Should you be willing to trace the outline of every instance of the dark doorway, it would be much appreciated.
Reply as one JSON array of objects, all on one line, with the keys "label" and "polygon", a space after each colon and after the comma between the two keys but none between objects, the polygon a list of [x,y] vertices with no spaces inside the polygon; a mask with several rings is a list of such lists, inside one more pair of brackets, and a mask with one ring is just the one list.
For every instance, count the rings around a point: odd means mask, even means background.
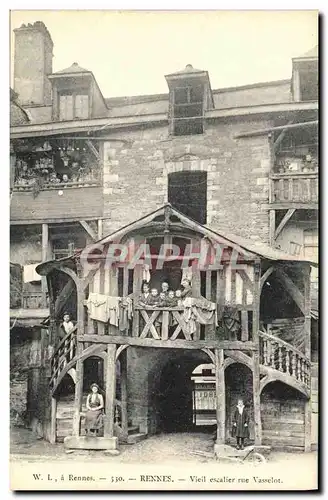
[{"label": "dark doorway", "polygon": [[161,375],[159,391],[159,404],[161,428],[164,432],[186,432],[192,430],[193,426],[193,406],[192,401],[193,387],[193,383],[190,378],[195,363],[191,366],[186,360],[180,360],[176,362],[169,362],[164,368]]},{"label": "dark doorway", "polygon": [[101,389],[104,389],[103,365],[103,360],[98,357],[89,357],[84,362],[84,368],[83,391],[89,391],[92,383],[98,384]]},{"label": "dark doorway", "polygon": [[202,171],[184,171],[170,174],[168,177],[168,200],[172,205],[174,207],[187,216],[202,224],[206,224],[207,190],[207,173]]}]

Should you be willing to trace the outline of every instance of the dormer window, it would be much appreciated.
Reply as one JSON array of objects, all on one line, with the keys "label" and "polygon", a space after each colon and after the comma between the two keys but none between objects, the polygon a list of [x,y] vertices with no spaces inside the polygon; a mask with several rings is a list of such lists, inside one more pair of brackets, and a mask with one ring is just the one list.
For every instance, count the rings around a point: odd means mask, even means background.
[{"label": "dormer window", "polygon": [[59,93],[59,119],[64,121],[68,120],[81,119],[85,119],[89,118],[89,96],[80,92],[74,92],[64,91]]},{"label": "dormer window", "polygon": [[52,116],[54,121],[65,121],[103,117],[108,115],[108,108],[92,72],[79,66],[76,62],[70,67],[52,74],[48,77],[52,84],[53,102]]},{"label": "dormer window", "polygon": [[293,59],[292,91],[294,100],[298,102],[303,101],[313,101],[318,100],[318,47],[316,47],[300,57]]},{"label": "dormer window", "polygon": [[179,72],[165,76],[170,90],[169,101],[170,99],[169,114],[169,130],[171,135],[177,136],[202,134],[204,131],[204,119],[206,110],[214,107],[212,94],[208,74],[206,71],[194,69],[189,63],[185,69]]},{"label": "dormer window", "polygon": [[201,84],[195,87],[187,86],[189,87],[178,87],[174,89],[173,121],[173,135],[184,135],[203,134],[203,110],[204,88]]}]

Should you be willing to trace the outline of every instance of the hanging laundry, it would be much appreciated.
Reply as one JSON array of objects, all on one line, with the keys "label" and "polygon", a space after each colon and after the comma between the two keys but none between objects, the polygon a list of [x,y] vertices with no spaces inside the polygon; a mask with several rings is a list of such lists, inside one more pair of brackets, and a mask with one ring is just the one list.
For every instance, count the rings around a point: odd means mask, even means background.
[{"label": "hanging laundry", "polygon": [[144,264],[143,267],[143,275],[142,279],[148,283],[150,282],[151,277],[150,270],[150,266],[148,264]]},{"label": "hanging laundry", "polygon": [[184,267],[182,270],[182,274],[181,283],[185,280],[192,281],[192,268],[191,266],[189,267]]},{"label": "hanging laundry", "polygon": [[118,326],[119,322],[120,306],[121,299],[120,297],[116,297],[108,296],[107,298],[108,316],[108,320],[109,324],[116,326]]},{"label": "hanging laundry", "polygon": [[36,267],[41,263],[35,263],[37,264],[33,264],[25,265],[23,269],[23,279],[24,283],[35,282],[41,281],[41,277],[36,271]]},{"label": "hanging laundry", "polygon": [[183,302],[184,311],[182,316],[185,324],[185,328],[187,333],[191,335],[196,331],[196,323],[204,325],[208,325],[213,324],[217,327],[217,309],[215,303],[211,302],[204,298],[197,298],[187,297]]},{"label": "hanging laundry", "polygon": [[111,325],[118,326],[119,320],[119,313],[120,297],[113,297],[97,293],[90,293],[87,303],[89,314],[92,319],[106,323],[110,323]]},{"label": "hanging laundry", "polygon": [[129,297],[124,297],[126,298],[122,298],[120,306],[119,323],[119,327],[120,331],[124,331],[128,330],[130,324],[133,317],[133,302],[131,298]]}]

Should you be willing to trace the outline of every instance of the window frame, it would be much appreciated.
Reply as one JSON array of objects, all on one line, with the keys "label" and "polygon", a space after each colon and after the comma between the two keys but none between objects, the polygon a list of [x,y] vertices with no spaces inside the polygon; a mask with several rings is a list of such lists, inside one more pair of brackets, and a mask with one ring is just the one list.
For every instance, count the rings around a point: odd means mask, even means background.
[{"label": "window frame", "polygon": [[[90,119],[90,92],[81,90],[73,90],[66,89],[68,90],[58,90],[58,121],[69,121],[86,119]],[[62,118],[61,115],[61,98],[65,96],[72,96],[72,119]],[[81,117],[76,116],[76,97],[87,97],[87,116]]]}]

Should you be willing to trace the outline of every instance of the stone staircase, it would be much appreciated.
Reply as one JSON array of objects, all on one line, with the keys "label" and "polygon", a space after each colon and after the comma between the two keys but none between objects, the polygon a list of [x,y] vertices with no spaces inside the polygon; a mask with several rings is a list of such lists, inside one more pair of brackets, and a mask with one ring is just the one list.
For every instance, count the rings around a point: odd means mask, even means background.
[{"label": "stone staircase", "polygon": [[[57,404],[56,423],[56,442],[63,442],[66,436],[72,435],[73,418],[74,410],[74,395],[70,395],[68,396],[62,397],[58,400]],[[141,433],[138,426],[128,425],[128,434],[127,439],[122,439],[118,434],[119,441],[128,444],[134,444],[142,440],[147,438],[147,434]],[[82,417],[86,410],[85,405],[82,408]],[[85,435],[82,422],[81,435]],[[83,399],[85,402],[87,394],[85,394]]]}]

